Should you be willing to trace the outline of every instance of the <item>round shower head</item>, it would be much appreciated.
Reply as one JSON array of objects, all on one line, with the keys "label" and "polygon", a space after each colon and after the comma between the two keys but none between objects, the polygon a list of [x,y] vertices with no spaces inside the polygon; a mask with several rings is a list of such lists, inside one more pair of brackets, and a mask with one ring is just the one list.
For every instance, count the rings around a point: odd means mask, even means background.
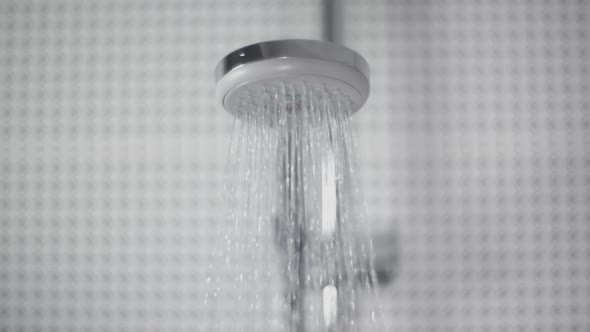
[{"label": "round shower head", "polygon": [[231,52],[220,61],[216,68],[217,90],[217,97],[229,112],[238,114],[240,99],[261,93],[264,89],[286,83],[296,83],[301,82],[309,87],[342,94],[349,98],[353,112],[358,110],[365,102],[369,94],[369,65],[361,55],[354,51],[342,46],[327,42],[312,40],[275,40],[249,45]]}]

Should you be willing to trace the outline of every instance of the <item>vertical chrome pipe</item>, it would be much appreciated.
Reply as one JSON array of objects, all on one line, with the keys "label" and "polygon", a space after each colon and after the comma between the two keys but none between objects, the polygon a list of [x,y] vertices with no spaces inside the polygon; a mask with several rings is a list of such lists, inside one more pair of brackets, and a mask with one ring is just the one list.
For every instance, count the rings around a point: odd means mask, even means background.
[{"label": "vertical chrome pipe", "polygon": [[342,13],[341,0],[323,0],[322,5],[322,38],[323,40],[335,43],[340,44],[342,40]]}]

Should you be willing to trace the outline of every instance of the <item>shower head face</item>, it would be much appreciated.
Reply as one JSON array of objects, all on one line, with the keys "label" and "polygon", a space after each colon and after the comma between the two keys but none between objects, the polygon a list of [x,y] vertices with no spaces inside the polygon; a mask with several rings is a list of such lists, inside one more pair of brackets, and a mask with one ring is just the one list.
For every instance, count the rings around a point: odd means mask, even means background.
[{"label": "shower head face", "polygon": [[[353,50],[331,43],[312,40],[278,40],[254,44],[235,50],[222,59],[216,68],[217,90],[217,97],[227,111],[239,117],[253,100],[265,93],[271,92],[287,85],[303,86],[307,89],[329,95],[336,94],[343,96],[350,102],[352,112],[357,111],[365,102],[369,94],[369,66],[363,57]],[[301,92],[298,88],[291,92],[297,94]]]}]

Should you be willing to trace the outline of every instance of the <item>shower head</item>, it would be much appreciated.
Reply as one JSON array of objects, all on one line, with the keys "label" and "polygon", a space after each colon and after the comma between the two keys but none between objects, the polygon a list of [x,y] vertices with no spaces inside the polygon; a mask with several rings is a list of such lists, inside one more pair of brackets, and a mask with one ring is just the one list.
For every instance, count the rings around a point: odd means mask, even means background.
[{"label": "shower head", "polygon": [[235,115],[239,115],[240,100],[245,97],[259,94],[266,88],[276,87],[286,83],[296,83],[300,82],[311,88],[342,94],[350,100],[352,113],[357,111],[365,102],[369,94],[369,66],[366,60],[358,53],[348,48],[332,43],[313,40],[294,40],[269,41],[249,45],[231,52],[220,61],[216,68],[217,89],[216,93],[218,98],[226,110]]}]

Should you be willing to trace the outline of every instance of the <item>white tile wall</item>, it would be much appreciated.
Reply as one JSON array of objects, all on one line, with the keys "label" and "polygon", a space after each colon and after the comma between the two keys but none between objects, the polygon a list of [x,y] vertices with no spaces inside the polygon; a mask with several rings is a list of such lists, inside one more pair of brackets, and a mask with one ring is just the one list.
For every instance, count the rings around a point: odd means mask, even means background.
[{"label": "white tile wall", "polygon": [[[221,235],[221,189],[232,120],[214,100],[213,68],[219,58],[232,49],[256,41],[281,38],[318,38],[320,31],[319,1],[227,1],[25,1],[0,1],[0,331],[160,331],[191,330],[234,315],[231,305],[205,308],[201,300],[207,264],[218,264],[209,255]],[[372,96],[355,119],[361,154],[361,179],[373,228],[394,237],[397,250],[396,279],[382,291],[387,327],[399,331],[590,331],[590,55],[590,3],[583,1],[465,1],[348,1],[344,1],[344,42],[366,56],[372,67]],[[241,326],[227,323],[227,331],[237,331]]]}]

